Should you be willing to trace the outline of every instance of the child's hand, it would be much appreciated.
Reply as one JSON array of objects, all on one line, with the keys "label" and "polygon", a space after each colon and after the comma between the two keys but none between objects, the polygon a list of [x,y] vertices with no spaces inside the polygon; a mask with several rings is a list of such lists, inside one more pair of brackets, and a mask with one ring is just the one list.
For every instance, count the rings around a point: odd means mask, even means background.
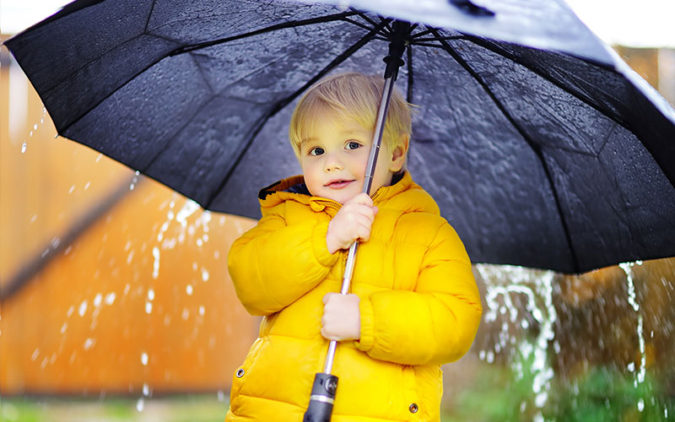
[{"label": "child's hand", "polygon": [[366,193],[362,193],[343,203],[342,207],[329,223],[326,239],[328,249],[331,254],[340,249],[347,249],[356,241],[366,241],[369,239],[371,228],[377,209],[373,204],[372,200]]},{"label": "child's hand", "polygon": [[328,340],[356,340],[360,339],[360,317],[359,304],[360,300],[358,296],[354,294],[350,294],[344,295],[336,293],[328,293],[323,297],[324,309],[324,313],[321,322],[322,326],[321,335]]}]

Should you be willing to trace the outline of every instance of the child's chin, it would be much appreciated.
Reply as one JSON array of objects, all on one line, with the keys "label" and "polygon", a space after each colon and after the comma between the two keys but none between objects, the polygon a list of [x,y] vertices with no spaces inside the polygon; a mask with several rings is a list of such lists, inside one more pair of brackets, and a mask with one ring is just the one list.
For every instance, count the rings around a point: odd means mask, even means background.
[{"label": "child's chin", "polygon": [[340,194],[331,194],[327,195],[328,198],[341,204],[343,204],[355,196],[357,195],[355,194],[344,192],[340,192]]}]

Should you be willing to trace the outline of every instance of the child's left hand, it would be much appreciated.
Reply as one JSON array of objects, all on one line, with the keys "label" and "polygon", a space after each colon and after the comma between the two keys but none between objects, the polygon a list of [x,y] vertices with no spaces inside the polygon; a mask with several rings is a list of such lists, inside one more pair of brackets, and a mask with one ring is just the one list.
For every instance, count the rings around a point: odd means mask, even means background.
[{"label": "child's left hand", "polygon": [[323,297],[324,309],[324,313],[321,322],[322,326],[321,335],[328,340],[335,340],[339,341],[346,340],[356,340],[360,339],[360,317],[359,304],[360,300],[358,296],[354,294],[350,294],[344,295],[336,293],[328,293]]}]

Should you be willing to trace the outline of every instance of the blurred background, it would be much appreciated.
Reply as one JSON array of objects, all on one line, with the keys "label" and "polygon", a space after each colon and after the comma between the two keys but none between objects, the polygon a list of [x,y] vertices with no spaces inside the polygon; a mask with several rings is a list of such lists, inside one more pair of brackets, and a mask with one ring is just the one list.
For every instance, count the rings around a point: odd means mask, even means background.
[{"label": "blurred background", "polygon": [[[255,221],[201,210],[195,203],[90,149],[57,136],[46,110],[5,47],[0,48],[0,421],[222,421],[227,409],[231,376],[256,336],[258,320],[248,315],[237,301],[225,266],[229,245]],[[482,294],[485,313],[478,335],[469,355],[445,368],[444,421],[661,421],[675,418],[675,258],[623,264],[576,276],[505,266],[476,265],[474,269]],[[675,104],[675,30],[668,20],[675,16],[675,1],[616,2],[575,0],[569,3],[586,23],[616,50],[621,57],[671,103]],[[66,2],[60,1],[0,0],[0,40],[50,15]]]}]

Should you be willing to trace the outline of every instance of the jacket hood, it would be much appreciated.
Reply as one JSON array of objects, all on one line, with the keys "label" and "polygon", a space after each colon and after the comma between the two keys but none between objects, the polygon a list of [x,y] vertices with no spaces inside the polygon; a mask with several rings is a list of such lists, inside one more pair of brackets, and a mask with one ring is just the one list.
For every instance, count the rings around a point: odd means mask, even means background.
[{"label": "jacket hood", "polygon": [[[375,205],[398,210],[402,213],[417,212],[425,212],[440,215],[439,208],[431,196],[412,180],[411,174],[407,171],[400,175],[396,176],[392,185],[380,187],[372,197]],[[332,208],[337,211],[342,205],[338,202],[327,198],[312,196],[307,189],[302,175],[297,175],[279,181],[260,190],[259,199],[263,216],[266,209],[272,208],[286,201],[292,201],[307,205],[317,212],[326,208]]]}]

